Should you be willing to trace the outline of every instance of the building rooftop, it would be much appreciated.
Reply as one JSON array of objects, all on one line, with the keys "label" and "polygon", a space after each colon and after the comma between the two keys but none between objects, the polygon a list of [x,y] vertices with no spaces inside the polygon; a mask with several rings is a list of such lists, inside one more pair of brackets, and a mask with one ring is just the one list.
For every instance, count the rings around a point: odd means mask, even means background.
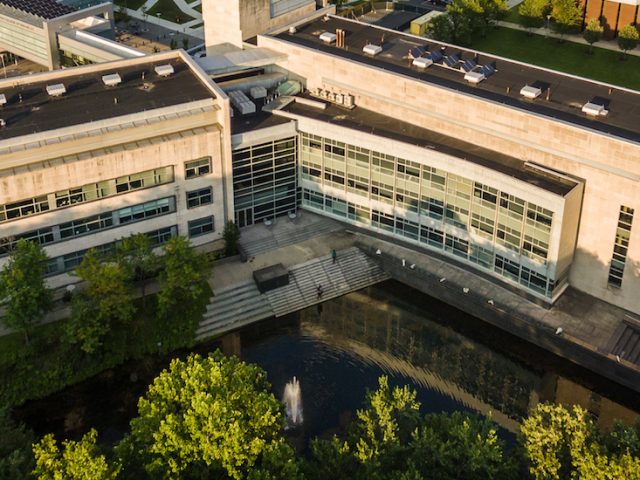
[{"label": "building rooftop", "polygon": [[[210,90],[182,59],[176,57],[169,59],[154,60],[151,56],[148,62],[138,60],[130,66],[116,68],[109,63],[103,64],[100,70],[87,72],[87,68],[79,68],[77,75],[61,75],[51,78],[51,74],[45,74],[49,80],[39,80],[37,75],[25,83],[16,85],[10,81],[0,82],[0,99],[3,94],[7,104],[0,107],[0,117],[5,123],[0,129],[0,141],[7,139],[141,112],[215,97],[214,93]],[[174,73],[163,77],[155,72],[155,67],[169,64],[173,67]],[[121,83],[110,86],[105,85],[102,76],[119,74]],[[48,90],[57,93],[52,87],[63,84],[65,92],[57,96],[49,94]]]},{"label": "building rooftop", "polygon": [[527,162],[433,131],[405,122],[382,115],[373,111],[357,107],[351,110],[330,104],[324,110],[298,102],[292,102],[280,109],[293,115],[314,119],[371,134],[426,148],[430,150],[453,156],[505,174],[543,189],[555,194],[563,196],[570,192],[577,184],[569,179],[546,173],[536,168],[532,168]]},{"label": "building rooftop", "polygon": [[[413,78],[429,83],[576,125],[636,142],[640,141],[640,92],[625,89],[533,66],[411,35],[380,28],[376,26],[329,15],[296,27],[297,32],[293,34],[285,31],[275,35],[278,39]],[[426,52],[440,52],[452,59],[456,53],[460,59],[452,67],[446,66],[443,59],[424,69],[414,68],[409,52],[416,47],[423,47]],[[475,85],[466,80],[462,64],[469,59],[478,63],[477,71],[483,66],[494,65],[497,71]],[[345,48],[339,48],[332,44],[326,44],[318,37],[325,32],[334,32],[339,28],[345,31]],[[582,108],[587,102],[602,106],[609,113],[594,117],[582,112]],[[383,43],[383,51],[374,57],[363,53],[363,47],[370,43],[377,44]],[[534,99],[525,98],[520,91],[527,85],[540,89],[540,95]]]},{"label": "building rooftop", "polygon": [[73,12],[76,10],[68,5],[59,4],[56,0],[0,0],[0,4],[3,4],[29,14],[37,16],[47,20],[53,19]]}]

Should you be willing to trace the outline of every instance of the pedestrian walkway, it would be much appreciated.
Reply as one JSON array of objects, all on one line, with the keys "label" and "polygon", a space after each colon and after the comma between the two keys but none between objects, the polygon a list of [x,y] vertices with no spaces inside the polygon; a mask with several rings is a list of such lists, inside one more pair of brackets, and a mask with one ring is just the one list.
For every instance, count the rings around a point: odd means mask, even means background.
[{"label": "pedestrian walkway", "polygon": [[[496,23],[502,27],[529,32],[533,34],[553,38],[560,39],[561,35],[548,28],[538,28],[528,29],[522,25],[516,23],[500,21]],[[600,48],[615,51],[622,53],[618,45],[617,40],[602,40],[594,44],[594,48]],[[586,45],[589,45],[581,34],[566,34],[561,37],[565,41]],[[627,52],[629,55],[640,56],[640,50],[636,48]]]}]

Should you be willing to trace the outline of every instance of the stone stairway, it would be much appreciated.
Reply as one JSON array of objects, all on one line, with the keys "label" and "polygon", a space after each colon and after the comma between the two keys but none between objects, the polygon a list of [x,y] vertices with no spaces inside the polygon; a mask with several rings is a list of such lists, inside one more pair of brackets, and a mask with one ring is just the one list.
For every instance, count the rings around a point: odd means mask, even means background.
[{"label": "stone stairway", "polygon": [[[290,284],[266,293],[275,315],[280,316],[297,311],[303,308],[373,285],[390,277],[377,264],[358,249],[354,247],[338,253],[337,262],[333,263],[329,255],[298,265],[290,269]],[[318,284],[322,286],[323,292],[322,296],[318,298],[317,290]]]},{"label": "stone stairway", "polygon": [[274,313],[266,297],[260,293],[253,280],[231,286],[217,292],[215,296],[211,297],[210,302],[207,306],[207,310],[196,332],[196,340],[201,340],[248,324],[257,321],[274,316]]},{"label": "stone stairway", "polygon": [[[289,285],[261,294],[253,280],[225,288],[212,297],[202,321],[196,333],[196,340],[201,340],[233,330],[254,322],[275,316],[279,317],[369,286],[390,278],[379,265],[355,246],[337,253],[337,262],[333,263],[330,254],[295,266],[289,269]],[[322,285],[323,295],[318,297],[317,286]]]},{"label": "stone stairway", "polygon": [[282,217],[275,220],[278,222],[290,222],[280,226],[283,228],[274,229],[260,238],[247,241],[240,240],[241,245],[243,250],[248,257],[251,257],[286,246],[302,242],[310,238],[341,230],[343,227],[337,222],[326,218],[315,220],[312,224],[303,226],[291,222],[286,217]]}]

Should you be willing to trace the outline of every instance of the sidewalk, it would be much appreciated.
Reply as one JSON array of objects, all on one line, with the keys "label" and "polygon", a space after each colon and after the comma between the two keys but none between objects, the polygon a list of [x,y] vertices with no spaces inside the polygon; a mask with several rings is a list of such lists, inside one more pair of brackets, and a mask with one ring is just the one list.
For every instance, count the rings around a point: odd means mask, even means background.
[{"label": "sidewalk", "polygon": [[[549,28],[538,28],[528,29],[519,24],[515,23],[500,21],[496,25],[506,28],[530,32],[534,34],[546,37],[559,39],[562,37]],[[622,53],[618,45],[617,40],[602,40],[594,44],[594,49],[600,48],[614,51]],[[565,34],[562,38],[566,41],[581,44],[588,46],[588,42],[586,42],[581,34]],[[640,50],[637,48],[627,52],[628,55],[640,56]]]}]

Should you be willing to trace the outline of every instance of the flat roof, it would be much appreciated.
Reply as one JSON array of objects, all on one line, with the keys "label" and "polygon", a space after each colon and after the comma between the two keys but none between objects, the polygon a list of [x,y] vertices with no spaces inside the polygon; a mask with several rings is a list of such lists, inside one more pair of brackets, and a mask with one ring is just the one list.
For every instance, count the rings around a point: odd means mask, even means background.
[{"label": "flat roof", "polygon": [[67,5],[60,4],[55,0],[0,0],[0,3],[16,9],[48,20],[56,18],[76,11],[75,9]]},{"label": "flat roof", "polygon": [[[14,86],[10,83],[5,84],[11,87],[3,88],[0,83],[0,94],[4,94],[7,101],[6,105],[0,107],[0,117],[6,124],[0,130],[0,140],[52,130],[136,113],[215,97],[214,93],[210,90],[182,59],[176,57],[169,59],[157,59],[117,68],[106,62],[101,70],[86,72],[86,68],[80,67],[77,75],[56,77],[45,81],[35,81]],[[58,97],[49,96],[46,87],[60,83],[65,86],[67,92]],[[101,76],[118,73],[123,82],[114,86],[105,86]],[[157,75],[153,67],[170,64],[174,67],[174,73],[166,77]]]},{"label": "flat roof", "polygon": [[543,189],[557,195],[565,196],[579,183],[530,167],[525,161],[487,149],[454,137],[430,130],[359,107],[350,110],[327,103],[326,109],[321,109],[299,102],[291,102],[280,109],[294,115],[313,119],[413,145],[456,157],[499,172]]},{"label": "flat roof", "polygon": [[[297,32],[293,35],[286,30],[274,36],[278,39],[395,73],[502,104],[636,142],[640,142],[640,92],[613,86],[505,59],[480,52],[446,44],[425,38],[388,30],[373,25],[333,16],[315,19],[306,24],[296,26]],[[422,70],[412,66],[409,52],[412,48],[426,45],[429,51],[443,51],[445,55],[460,53],[462,60],[475,59],[481,65],[491,65],[494,61],[498,71],[475,86],[464,80],[464,71],[437,64]],[[326,44],[318,38],[325,31],[334,32],[339,28],[345,30],[345,49]],[[589,117],[581,111],[583,105],[595,99],[604,103],[608,112],[607,116]],[[521,88],[537,82],[544,92],[535,100],[525,99],[520,93]],[[383,41],[383,52],[374,57],[363,53],[362,48],[369,43],[379,44]],[[549,99],[545,98],[548,86],[550,93]]]},{"label": "flat roof", "polygon": [[288,118],[271,114],[271,113],[260,110],[255,114],[242,116],[236,111],[231,123],[231,134],[233,135],[245,133],[251,131],[258,130],[291,122],[294,121]]}]

